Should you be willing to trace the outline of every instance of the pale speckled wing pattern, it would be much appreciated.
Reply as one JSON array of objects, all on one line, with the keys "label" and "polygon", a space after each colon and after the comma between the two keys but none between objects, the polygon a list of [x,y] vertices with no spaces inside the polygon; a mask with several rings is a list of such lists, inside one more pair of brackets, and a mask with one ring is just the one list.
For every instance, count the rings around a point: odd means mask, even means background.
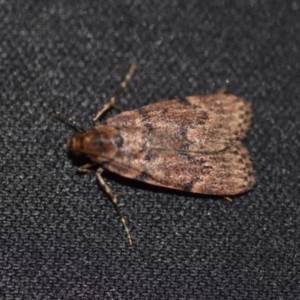
[{"label": "pale speckled wing pattern", "polygon": [[189,153],[171,150],[160,150],[152,151],[150,161],[147,158],[142,164],[140,159],[132,160],[128,165],[128,160],[123,160],[121,155],[113,159],[115,160],[106,162],[103,166],[110,171],[126,177],[156,185],[196,193],[212,195],[233,195],[241,193],[251,189],[255,181],[253,170],[248,151],[244,146],[237,142],[229,148],[219,153],[204,155],[200,153]]},{"label": "pale speckled wing pattern", "polygon": [[[124,112],[106,120],[105,124],[119,128],[119,129],[125,143],[113,159],[102,163],[103,167],[122,176],[161,186],[197,193],[217,195],[235,195],[249,190],[255,182],[252,165],[248,151],[239,140],[244,137],[250,125],[252,115],[250,106],[244,99],[233,95],[221,94],[213,94],[201,96],[192,96],[187,98],[188,103],[182,103],[177,100],[166,101],[160,102],[143,107],[135,111]],[[130,154],[126,149],[131,149]]]},{"label": "pale speckled wing pattern", "polygon": [[190,151],[204,152],[219,151],[230,145],[233,140],[243,139],[250,125],[252,115],[250,106],[244,99],[233,95],[223,94],[210,94],[204,95],[187,97],[187,102],[182,102],[178,100],[163,101],[145,106],[137,110],[123,112],[111,118],[107,119],[105,123],[108,125],[120,128],[127,127],[141,127],[146,129],[148,142],[154,148],[166,148]]}]

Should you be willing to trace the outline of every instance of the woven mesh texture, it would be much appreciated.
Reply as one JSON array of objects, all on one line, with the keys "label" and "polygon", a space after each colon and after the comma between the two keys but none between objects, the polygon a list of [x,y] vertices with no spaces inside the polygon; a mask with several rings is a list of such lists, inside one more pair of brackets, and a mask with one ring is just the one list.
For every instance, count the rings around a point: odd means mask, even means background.
[{"label": "woven mesh texture", "polygon": [[[108,1],[22,1],[0,0],[0,223],[0,296],[5,299],[299,299],[300,289],[300,195],[300,1],[246,1],[198,0]],[[92,117],[115,90],[133,60],[138,62],[138,69],[127,89],[118,100],[118,105],[129,110],[163,99],[182,98],[187,95],[214,92],[226,86],[232,93],[245,97],[252,105],[254,113],[253,125],[245,141],[254,161],[258,182],[252,191],[234,198],[232,205],[221,198],[190,194],[161,189],[125,179],[113,174],[104,177],[115,192],[127,192],[119,201],[134,239],[134,246],[128,246],[123,228],[112,205],[92,174],[80,175],[76,172],[79,162],[68,155],[64,146],[73,129],[56,119],[48,119],[47,112],[53,107],[73,117],[84,126],[91,126]]]}]

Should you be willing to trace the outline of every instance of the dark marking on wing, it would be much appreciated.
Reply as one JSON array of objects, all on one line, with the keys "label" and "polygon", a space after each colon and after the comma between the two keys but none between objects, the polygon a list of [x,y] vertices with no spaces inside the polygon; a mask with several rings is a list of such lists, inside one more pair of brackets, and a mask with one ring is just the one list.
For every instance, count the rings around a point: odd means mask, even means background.
[{"label": "dark marking on wing", "polygon": [[193,186],[193,182],[189,182],[185,184],[184,184],[182,188],[182,190],[186,192],[190,192],[192,190]]},{"label": "dark marking on wing", "polygon": [[133,179],[144,182],[147,182],[150,177],[147,173],[141,172],[141,173]]}]

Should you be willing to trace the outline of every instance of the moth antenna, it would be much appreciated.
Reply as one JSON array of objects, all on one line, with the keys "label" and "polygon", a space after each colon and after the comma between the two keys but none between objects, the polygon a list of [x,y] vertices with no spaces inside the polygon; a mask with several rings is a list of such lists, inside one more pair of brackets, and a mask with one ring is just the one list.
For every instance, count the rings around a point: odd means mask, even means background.
[{"label": "moth antenna", "polygon": [[96,115],[93,119],[93,120],[96,124],[97,121],[103,114],[105,112],[111,108],[113,107],[118,110],[122,111],[124,110],[115,105],[116,98],[124,91],[132,77],[137,67],[137,63],[136,62],[132,62],[134,63],[131,63],[130,67],[126,75],[124,80],[121,83],[115,92],[111,97],[106,104],[104,104],[102,108],[98,111]]},{"label": "moth antenna", "polygon": [[48,116],[51,117],[54,115],[61,118],[66,121],[78,132],[86,132],[86,130],[82,127],[84,126],[79,126],[75,120],[74,119],[67,116],[56,110],[52,110],[48,112]]}]

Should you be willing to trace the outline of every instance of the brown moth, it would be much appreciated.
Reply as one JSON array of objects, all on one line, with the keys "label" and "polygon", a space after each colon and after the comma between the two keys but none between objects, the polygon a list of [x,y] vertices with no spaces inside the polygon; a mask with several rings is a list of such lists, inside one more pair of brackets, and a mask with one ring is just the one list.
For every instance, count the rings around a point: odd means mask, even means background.
[{"label": "brown moth", "polygon": [[[252,115],[251,106],[243,98],[223,92],[215,94],[188,96],[185,101],[175,100],[169,100],[147,105],[135,110],[122,112],[100,123],[99,119],[105,111],[115,106],[116,98],[126,86],[133,74],[137,64],[132,64],[126,77],[113,97],[99,110],[94,119],[94,127],[89,130],[80,129],[72,119],[67,119],[78,129],[67,143],[67,148],[71,151],[88,157],[92,163],[79,168],[79,172],[89,172],[92,166],[98,166],[96,173],[99,182],[112,201],[125,228],[129,243],[132,244],[132,239],[124,218],[118,206],[117,195],[113,193],[102,177],[102,171],[107,170],[122,176],[154,185],[194,193],[225,196],[236,195],[247,191],[253,187],[255,180],[253,168],[249,153],[241,141],[245,136],[250,126]],[[53,113],[64,116],[55,110]]]}]

